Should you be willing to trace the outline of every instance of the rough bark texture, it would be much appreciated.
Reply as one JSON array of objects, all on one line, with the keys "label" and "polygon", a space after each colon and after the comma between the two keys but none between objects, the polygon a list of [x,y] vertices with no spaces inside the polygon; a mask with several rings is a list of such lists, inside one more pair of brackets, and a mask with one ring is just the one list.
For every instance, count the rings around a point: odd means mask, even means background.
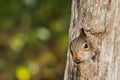
[{"label": "rough bark texture", "polygon": [[72,59],[69,47],[68,46],[67,60],[64,78],[64,80],[120,80],[120,0],[73,0],[72,3],[72,9],[71,22],[69,32],[69,43],[78,36],[80,35],[80,32],[82,28],[83,28],[87,36],[91,41],[92,44],[95,49],[95,51],[96,57],[94,61],[91,59],[79,64],[74,63]]}]

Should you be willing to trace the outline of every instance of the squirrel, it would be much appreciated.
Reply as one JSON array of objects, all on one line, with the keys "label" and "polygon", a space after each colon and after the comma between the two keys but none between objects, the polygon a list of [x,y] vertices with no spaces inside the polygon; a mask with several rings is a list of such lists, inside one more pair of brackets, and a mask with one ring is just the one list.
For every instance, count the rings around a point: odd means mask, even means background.
[{"label": "squirrel", "polygon": [[94,55],[94,50],[90,42],[90,41],[87,37],[83,30],[82,29],[80,36],[74,39],[70,44],[70,49],[72,56],[74,62],[78,64],[90,58],[94,57],[95,53]]}]

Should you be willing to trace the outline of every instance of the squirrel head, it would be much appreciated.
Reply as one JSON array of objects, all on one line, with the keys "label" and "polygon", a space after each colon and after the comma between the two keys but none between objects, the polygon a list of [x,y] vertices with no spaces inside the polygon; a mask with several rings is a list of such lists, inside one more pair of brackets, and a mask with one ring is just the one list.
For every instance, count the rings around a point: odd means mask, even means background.
[{"label": "squirrel head", "polygon": [[94,52],[93,48],[90,42],[87,38],[85,34],[82,33],[80,36],[80,37],[74,39],[70,44],[70,48],[72,56],[73,59],[76,64],[77,62],[77,64],[86,60],[93,57],[95,55]]}]

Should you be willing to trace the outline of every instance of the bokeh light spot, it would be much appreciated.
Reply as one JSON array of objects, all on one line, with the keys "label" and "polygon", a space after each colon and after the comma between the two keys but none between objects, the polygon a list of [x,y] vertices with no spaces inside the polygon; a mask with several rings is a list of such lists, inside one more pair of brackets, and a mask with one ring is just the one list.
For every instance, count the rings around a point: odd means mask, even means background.
[{"label": "bokeh light spot", "polygon": [[9,44],[10,42],[10,47],[11,47],[13,51],[18,52],[16,51],[22,50],[20,49],[24,46],[25,40],[24,35],[22,34],[18,34],[16,35],[11,38]]},{"label": "bokeh light spot", "polygon": [[38,37],[40,40],[44,40],[44,41],[48,39],[49,39],[50,35],[50,33],[48,29],[43,27],[41,28],[39,28],[37,32],[38,36]]},{"label": "bokeh light spot", "polygon": [[33,62],[31,62],[28,66],[28,68],[30,71],[32,75],[36,75],[39,71],[39,65],[37,63]]},{"label": "bokeh light spot", "polygon": [[31,6],[35,4],[36,2],[36,0],[23,0],[24,2],[27,6]]},{"label": "bokeh light spot", "polygon": [[19,80],[30,80],[31,75],[30,74],[29,70],[25,67],[18,67],[18,69],[16,71],[16,76],[18,79]]}]

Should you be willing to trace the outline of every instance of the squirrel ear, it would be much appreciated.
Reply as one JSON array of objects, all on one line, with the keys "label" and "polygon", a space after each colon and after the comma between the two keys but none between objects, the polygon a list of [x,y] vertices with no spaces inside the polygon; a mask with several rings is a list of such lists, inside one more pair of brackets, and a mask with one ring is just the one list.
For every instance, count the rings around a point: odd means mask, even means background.
[{"label": "squirrel ear", "polygon": [[80,34],[80,36],[78,37],[82,38],[86,38],[87,37],[85,33],[83,28],[82,27]]}]

